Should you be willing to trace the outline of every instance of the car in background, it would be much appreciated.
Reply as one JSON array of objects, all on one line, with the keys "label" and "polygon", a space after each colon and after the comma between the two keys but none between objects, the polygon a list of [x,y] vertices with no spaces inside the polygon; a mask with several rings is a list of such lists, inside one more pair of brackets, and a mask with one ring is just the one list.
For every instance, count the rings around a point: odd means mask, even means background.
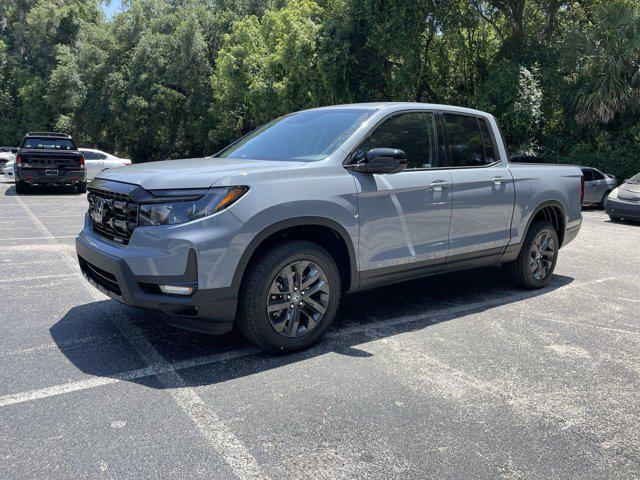
[{"label": "car in background", "polygon": [[131,160],[120,158],[106,152],[95,149],[83,148],[79,148],[79,150],[83,155],[85,159],[85,164],[87,176],[87,180],[93,179],[96,175],[105,170],[123,166],[131,165]]},{"label": "car in background", "polygon": [[16,161],[12,160],[7,162],[2,170],[3,175],[5,180],[12,181],[14,180],[14,174],[15,162]]},{"label": "car in background", "polygon": [[47,186],[74,186],[79,193],[86,193],[86,179],[85,160],[72,138],[67,134],[55,132],[29,132],[23,139],[19,148],[14,151],[16,155],[14,171],[16,193],[25,193],[29,187],[34,185]]},{"label": "car in background", "polygon": [[606,212],[613,221],[630,220],[640,220],[640,172],[638,174],[622,183],[619,187],[614,189],[608,196],[605,203],[605,208]]},{"label": "car in background", "polygon": [[583,173],[584,179],[585,190],[584,194],[583,205],[595,204],[604,210],[606,199],[610,192],[616,188],[617,184],[616,178],[612,175],[606,174],[595,168],[591,167],[580,167]]},{"label": "car in background", "polygon": [[15,160],[15,155],[11,151],[7,151],[3,150],[4,151],[0,151],[0,172],[3,171],[6,166],[8,162]]}]

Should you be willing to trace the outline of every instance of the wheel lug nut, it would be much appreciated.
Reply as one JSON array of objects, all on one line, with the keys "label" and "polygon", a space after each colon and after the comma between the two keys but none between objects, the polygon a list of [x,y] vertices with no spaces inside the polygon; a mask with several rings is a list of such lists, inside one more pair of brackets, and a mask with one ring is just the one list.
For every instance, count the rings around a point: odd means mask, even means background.
[{"label": "wheel lug nut", "polygon": [[304,295],[305,293],[305,292],[303,289],[301,292],[301,295]]},{"label": "wheel lug nut", "polygon": [[291,304],[290,307],[292,309],[296,306],[293,304]]},{"label": "wheel lug nut", "polygon": [[299,290],[298,289],[297,285],[296,287],[295,285],[293,289],[295,290],[293,291],[295,291]]},{"label": "wheel lug nut", "polygon": [[292,297],[289,295],[287,295],[287,299],[290,299]]},{"label": "wheel lug nut", "polygon": [[299,302],[299,306],[303,306],[305,304],[303,302]]}]

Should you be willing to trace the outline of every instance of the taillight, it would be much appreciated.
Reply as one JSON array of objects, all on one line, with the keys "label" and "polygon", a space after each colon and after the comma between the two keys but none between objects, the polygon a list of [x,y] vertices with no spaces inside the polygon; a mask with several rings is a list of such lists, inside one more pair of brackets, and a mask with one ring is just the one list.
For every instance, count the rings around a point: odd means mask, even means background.
[{"label": "taillight", "polygon": [[80,159],[80,165],[81,167],[85,166],[85,159],[83,155],[80,155],[79,161]]},{"label": "taillight", "polygon": [[585,187],[584,175],[581,175],[581,181],[580,200],[581,205],[584,201]]},{"label": "taillight", "polygon": [[23,159],[20,154],[17,154],[15,158],[15,162],[17,165],[21,165],[23,163]]}]

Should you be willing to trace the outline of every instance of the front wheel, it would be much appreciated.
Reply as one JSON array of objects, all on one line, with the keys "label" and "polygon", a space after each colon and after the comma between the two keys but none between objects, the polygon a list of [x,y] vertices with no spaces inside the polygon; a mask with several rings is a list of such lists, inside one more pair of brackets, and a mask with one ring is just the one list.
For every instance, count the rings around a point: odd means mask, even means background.
[{"label": "front wheel", "polygon": [[295,240],[278,245],[261,257],[249,272],[242,289],[239,310],[238,327],[249,340],[263,349],[274,352],[290,352],[308,348],[319,341],[334,320],[341,297],[341,284],[340,275],[335,261],[325,249],[311,241]]},{"label": "front wheel", "polygon": [[599,209],[600,209],[604,210],[606,205],[606,201],[610,191],[606,191],[601,200],[598,204]]},{"label": "front wheel", "polygon": [[530,227],[525,237],[520,253],[514,261],[505,264],[506,270],[513,281],[519,286],[526,289],[538,289],[544,287],[549,281],[554,271],[558,256],[559,244],[558,237],[554,227],[550,222],[543,220],[537,220]]}]

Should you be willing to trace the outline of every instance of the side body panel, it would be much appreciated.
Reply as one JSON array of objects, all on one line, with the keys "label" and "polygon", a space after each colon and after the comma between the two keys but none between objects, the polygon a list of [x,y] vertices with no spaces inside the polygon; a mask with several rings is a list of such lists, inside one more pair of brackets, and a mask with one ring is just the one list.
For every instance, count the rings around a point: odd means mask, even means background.
[{"label": "side body panel", "polygon": [[326,161],[311,163],[308,168],[303,167],[282,172],[269,171],[251,174],[250,176],[232,175],[222,179],[214,186],[240,185],[248,185],[250,189],[246,195],[229,209],[239,220],[242,224],[232,241],[230,252],[222,254],[218,252],[203,252],[199,255],[206,264],[214,266],[207,275],[207,283],[214,284],[237,282],[239,278],[237,270],[247,248],[256,237],[261,237],[264,232],[271,231],[271,227],[277,224],[285,226],[306,225],[311,217],[320,224],[334,229],[343,239],[347,245],[348,250],[354,253],[352,287],[357,283],[358,260],[357,251],[359,233],[358,228],[358,206],[354,176],[339,164]]},{"label": "side body panel", "polygon": [[580,196],[580,179],[582,172],[578,167],[569,165],[541,164],[519,164],[515,163],[508,166],[515,182],[515,198],[514,213],[511,228],[511,239],[510,244],[518,244],[522,242],[532,215],[539,206],[547,202],[558,202],[565,211],[565,230],[575,229],[580,227],[582,220]]},{"label": "side body panel", "polygon": [[464,168],[451,170],[453,181],[453,207],[448,254],[452,257],[495,249],[507,245],[511,237],[510,229],[515,197],[514,183],[506,163],[501,162],[491,166],[480,168]]},{"label": "side body panel", "polygon": [[[368,175],[354,172],[359,195],[358,200],[360,225],[359,264],[362,271],[387,267],[392,267],[422,261],[432,261],[443,264],[448,252],[448,239],[451,211],[451,177],[448,170],[416,170],[387,175]],[[433,182],[448,184],[446,187],[430,187]]]}]

